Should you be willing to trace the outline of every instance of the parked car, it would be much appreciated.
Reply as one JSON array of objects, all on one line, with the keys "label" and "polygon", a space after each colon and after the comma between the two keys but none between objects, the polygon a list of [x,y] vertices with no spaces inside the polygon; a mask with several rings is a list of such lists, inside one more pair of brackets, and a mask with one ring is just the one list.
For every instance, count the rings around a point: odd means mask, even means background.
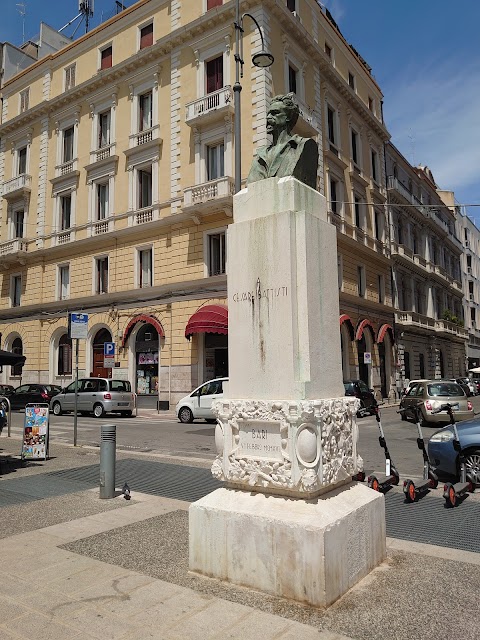
[{"label": "parked car", "polygon": [[[434,414],[432,412],[443,404],[450,403],[459,406],[454,410],[457,420],[466,420],[474,416],[472,403],[468,400],[464,391],[457,383],[449,380],[429,380],[418,382],[412,386],[400,402],[400,409],[408,408],[421,403],[422,425],[427,425],[445,423],[449,420],[448,415],[444,412]],[[401,414],[402,420],[415,419],[414,411]]]},{"label": "parked car", "polygon": [[[135,395],[132,391],[130,381],[102,378],[83,378],[78,380],[77,409],[81,415],[93,414],[97,418],[103,417],[106,413],[115,412],[125,417],[131,417],[136,404]],[[75,381],[64,389],[60,389],[60,393],[53,399],[50,405],[54,415],[58,416],[65,412],[74,412],[75,396]]]},{"label": "parked car", "polygon": [[228,381],[228,378],[218,378],[202,384],[189,394],[180,400],[176,406],[176,413],[181,423],[191,423],[194,419],[202,418],[209,422],[215,422],[215,417],[212,411],[212,401],[223,397],[223,384]]},{"label": "parked car", "polygon": [[356,396],[360,401],[360,407],[357,413],[357,417],[363,417],[366,413],[375,414],[371,407],[375,407],[376,401],[373,390],[368,388],[367,384],[362,380],[347,380],[343,382],[344,386],[345,396]]},{"label": "parked car", "polygon": [[[431,461],[438,473],[459,477],[459,467],[458,452],[454,450],[453,445],[454,434],[452,426],[447,426],[439,431],[435,432],[430,439],[428,445],[428,453]],[[466,460],[467,473],[477,474],[477,484],[480,484],[480,418],[475,418],[457,424],[457,429],[461,447],[465,454]]]},{"label": "parked car", "polygon": [[47,384],[24,384],[14,389],[8,396],[12,410],[24,409],[27,404],[32,403],[50,403],[51,399],[59,393],[62,389],[60,386]]},{"label": "parked car", "polygon": [[13,385],[1,384],[0,385],[0,396],[4,396],[8,397],[11,393],[13,393],[15,389]]},{"label": "parked car", "polygon": [[452,379],[452,380],[461,386],[465,393],[467,397],[477,394],[477,389],[476,385],[472,383],[469,379],[464,377]]},{"label": "parked car", "polygon": [[412,386],[413,386],[419,383],[419,382],[423,382],[427,380],[425,379],[417,379],[413,380],[410,380],[406,386],[404,388],[402,392],[402,397],[408,393]]}]

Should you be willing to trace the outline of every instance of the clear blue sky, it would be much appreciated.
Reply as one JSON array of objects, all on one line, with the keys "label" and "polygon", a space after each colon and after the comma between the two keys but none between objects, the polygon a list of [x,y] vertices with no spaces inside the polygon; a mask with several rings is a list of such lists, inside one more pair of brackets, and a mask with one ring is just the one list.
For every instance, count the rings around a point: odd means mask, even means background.
[{"label": "clear blue sky", "polygon": [[[370,64],[374,75],[384,94],[384,117],[393,142],[411,163],[429,165],[440,188],[454,190],[459,203],[480,203],[480,57],[479,52],[480,0],[462,0],[457,3],[445,0],[324,0],[346,38]],[[78,0],[24,0],[26,5],[25,38],[31,37],[38,33],[41,19],[55,28],[60,28],[78,14]],[[18,6],[23,0],[0,0],[2,11],[0,26],[0,41],[7,40],[17,45],[22,42],[22,19]],[[95,0],[95,13],[91,25],[96,26],[115,12],[115,0]],[[480,207],[468,210],[480,227]],[[134,0],[124,0],[125,6],[131,6]],[[64,33],[72,35],[72,25]],[[83,25],[76,35],[84,33]]]}]

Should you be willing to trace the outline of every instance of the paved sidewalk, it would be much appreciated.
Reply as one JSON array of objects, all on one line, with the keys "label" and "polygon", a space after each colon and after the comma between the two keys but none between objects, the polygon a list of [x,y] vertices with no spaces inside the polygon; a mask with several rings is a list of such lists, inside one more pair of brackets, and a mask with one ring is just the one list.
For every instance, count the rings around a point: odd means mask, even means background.
[{"label": "paved sidewalk", "polygon": [[[480,620],[477,597],[480,590],[480,555],[394,540],[388,540],[389,556],[386,561],[327,611],[321,611],[189,574],[186,550],[188,544],[187,511],[190,503],[133,492],[131,502],[120,496],[110,500],[100,500],[96,489],[6,507],[0,510],[0,640],[22,639],[49,640],[91,639],[108,640],[178,639],[299,640],[422,640],[477,639]],[[98,452],[77,448],[56,446],[56,458],[40,465],[12,468],[0,478],[0,488],[8,489],[9,479],[33,476],[56,469],[87,465],[98,459]],[[10,450],[15,453],[18,445],[1,437],[0,457]]]}]

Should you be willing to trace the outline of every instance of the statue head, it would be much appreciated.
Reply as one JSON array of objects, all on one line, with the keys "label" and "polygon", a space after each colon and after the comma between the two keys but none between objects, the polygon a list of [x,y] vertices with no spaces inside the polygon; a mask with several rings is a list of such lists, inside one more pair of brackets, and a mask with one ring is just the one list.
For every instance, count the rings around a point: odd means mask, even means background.
[{"label": "statue head", "polygon": [[269,109],[267,113],[267,132],[271,133],[274,128],[286,129],[290,134],[297,121],[299,116],[299,107],[294,93],[289,93],[287,94],[274,96],[271,101]]}]

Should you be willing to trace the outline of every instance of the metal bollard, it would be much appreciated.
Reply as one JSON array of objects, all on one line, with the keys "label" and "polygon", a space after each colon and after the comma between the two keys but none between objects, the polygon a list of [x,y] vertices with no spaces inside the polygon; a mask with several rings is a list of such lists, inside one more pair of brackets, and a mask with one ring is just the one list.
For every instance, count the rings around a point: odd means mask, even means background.
[{"label": "metal bollard", "polygon": [[116,451],[116,425],[105,424],[101,426],[100,449],[100,498],[103,499],[115,497],[115,473]]}]

